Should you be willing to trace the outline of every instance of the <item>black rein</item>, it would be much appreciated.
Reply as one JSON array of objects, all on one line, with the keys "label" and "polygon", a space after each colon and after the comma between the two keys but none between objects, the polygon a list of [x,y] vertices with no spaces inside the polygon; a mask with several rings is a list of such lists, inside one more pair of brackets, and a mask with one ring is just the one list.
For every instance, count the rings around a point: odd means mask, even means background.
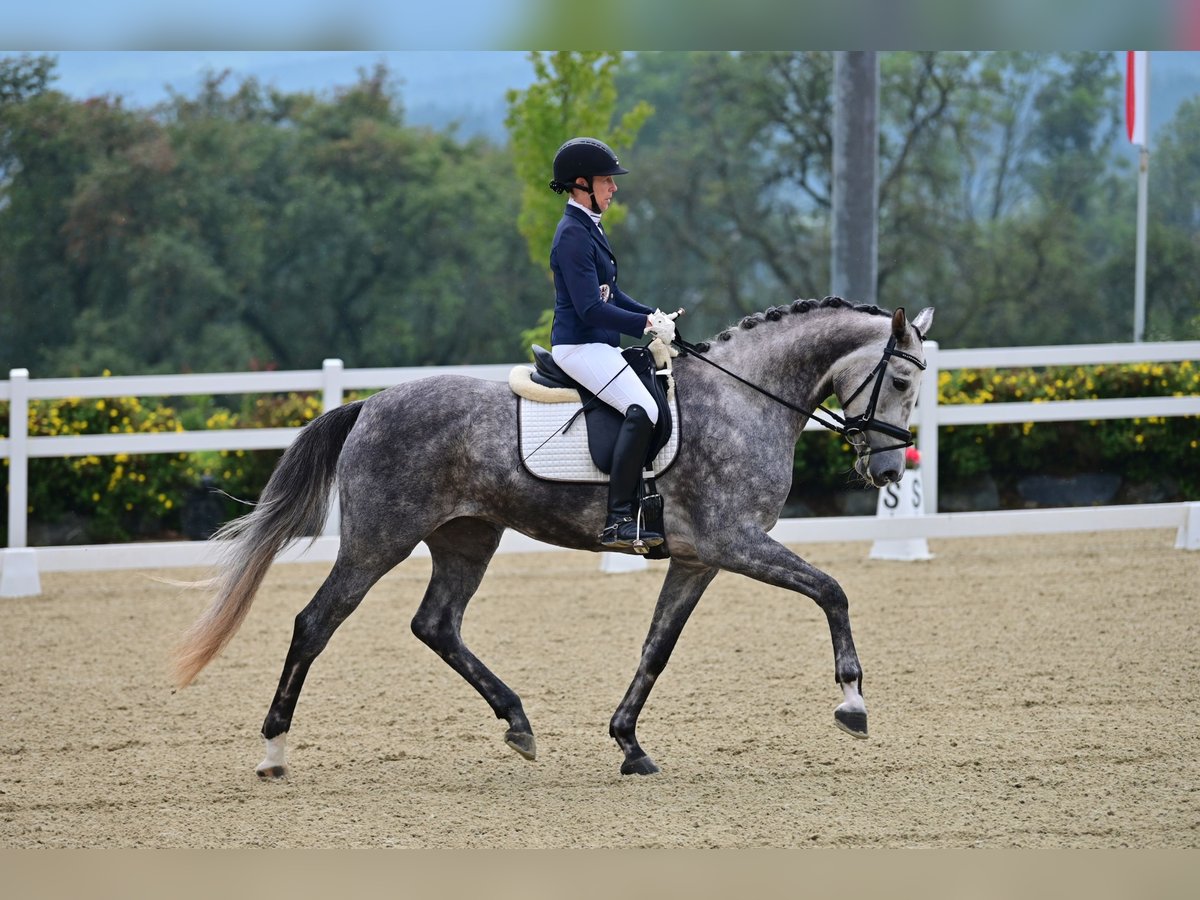
[{"label": "black rein", "polygon": [[[824,426],[850,440],[868,430],[880,432],[903,442],[886,448],[867,448],[873,452],[880,452],[912,446],[915,437],[908,429],[875,420],[875,410],[889,358],[895,356],[911,362],[923,371],[927,365],[915,356],[895,348],[896,338],[893,334],[889,339],[879,363],[845,402],[846,407],[859,395],[874,378],[874,383],[867,408],[862,415],[846,417],[822,405],[812,409],[805,409],[784,399],[728,370],[709,359],[693,344],[677,336],[672,342],[686,354],[701,360],[778,403],[807,417],[811,417]],[[818,410],[832,420],[828,421],[818,414]]]}]

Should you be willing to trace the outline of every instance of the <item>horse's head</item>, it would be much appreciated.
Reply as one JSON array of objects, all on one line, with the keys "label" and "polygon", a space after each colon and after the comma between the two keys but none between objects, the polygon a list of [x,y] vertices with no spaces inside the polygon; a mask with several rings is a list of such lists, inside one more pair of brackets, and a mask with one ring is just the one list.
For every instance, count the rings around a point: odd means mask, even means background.
[{"label": "horse's head", "polygon": [[904,449],[913,441],[908,425],[916,400],[924,367],[923,339],[932,324],[934,308],[924,308],[910,323],[903,308],[897,309],[892,318],[890,331],[884,344],[869,342],[846,358],[845,364],[834,378],[834,388],[845,414],[845,436],[857,453],[853,469],[872,486],[879,487],[901,480],[905,469]]}]

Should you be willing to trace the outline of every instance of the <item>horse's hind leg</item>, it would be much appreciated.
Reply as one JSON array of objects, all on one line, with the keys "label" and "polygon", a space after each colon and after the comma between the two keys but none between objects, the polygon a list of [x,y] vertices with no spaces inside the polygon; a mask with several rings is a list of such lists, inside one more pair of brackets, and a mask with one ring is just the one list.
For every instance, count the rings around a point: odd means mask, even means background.
[{"label": "horse's hind leg", "polygon": [[262,734],[266,742],[266,756],[256,769],[260,778],[279,778],[286,774],[286,738],[304,681],[313,662],[325,647],[339,625],[355,610],[365,594],[378,579],[402,560],[411,550],[397,554],[385,561],[381,558],[370,562],[345,556],[346,542],[328,577],[309,603],[296,617],[292,639],[277,690],[263,725]]},{"label": "horse's hind leg", "polygon": [[519,697],[485,666],[463,643],[460,630],[465,609],[480,583],[487,567],[498,546],[503,528],[477,519],[461,518],[446,523],[425,539],[432,556],[433,574],[424,597],[412,621],[413,633],[475,688],[491,707],[497,717],[506,720],[510,726],[504,738],[507,745],[528,760],[536,757],[535,741]]}]

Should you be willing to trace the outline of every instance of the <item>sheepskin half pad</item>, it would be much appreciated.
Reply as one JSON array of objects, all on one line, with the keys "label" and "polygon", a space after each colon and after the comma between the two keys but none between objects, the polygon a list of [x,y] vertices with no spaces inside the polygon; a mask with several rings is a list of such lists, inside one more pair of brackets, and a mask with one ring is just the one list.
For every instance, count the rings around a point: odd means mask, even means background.
[{"label": "sheepskin half pad", "polygon": [[[562,389],[548,389],[528,380],[529,367],[517,367],[510,378],[510,384],[518,397],[519,451],[525,467],[535,477],[550,481],[584,483],[607,483],[610,477],[594,465],[588,446],[585,418],[581,413],[564,435],[560,433],[563,427],[581,408],[578,392]],[[673,425],[670,439],[652,462],[651,471],[657,476],[667,469],[674,460],[679,446],[680,424],[677,399],[672,395],[669,402]],[[524,395],[526,384],[540,391],[557,391],[553,402],[531,399]],[[563,400],[566,394],[573,395],[573,400]]]}]

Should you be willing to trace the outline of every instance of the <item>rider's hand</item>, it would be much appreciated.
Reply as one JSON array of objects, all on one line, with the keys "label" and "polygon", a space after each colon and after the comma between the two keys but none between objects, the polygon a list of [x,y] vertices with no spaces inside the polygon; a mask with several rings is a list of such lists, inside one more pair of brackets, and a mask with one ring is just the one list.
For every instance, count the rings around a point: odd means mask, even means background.
[{"label": "rider's hand", "polygon": [[648,324],[644,333],[653,333],[666,344],[670,344],[675,339],[676,331],[673,317],[657,309],[648,316]]}]

